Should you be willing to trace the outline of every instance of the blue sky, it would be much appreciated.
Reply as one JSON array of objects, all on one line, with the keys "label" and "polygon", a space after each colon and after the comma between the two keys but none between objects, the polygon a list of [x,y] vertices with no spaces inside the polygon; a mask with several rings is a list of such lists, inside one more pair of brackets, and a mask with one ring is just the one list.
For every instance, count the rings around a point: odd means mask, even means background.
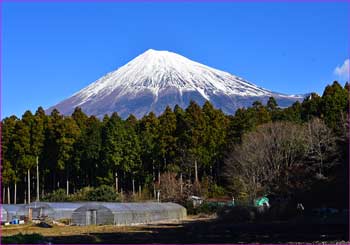
[{"label": "blue sky", "polygon": [[344,84],[349,64],[342,66],[349,55],[349,2],[311,2],[307,3],[279,2],[248,2],[244,3],[234,2],[91,2],[50,2],[4,2],[2,6],[2,118],[13,114],[20,117],[27,109],[35,111],[38,106],[49,107],[68,97],[105,74],[123,65],[149,48],[172,51],[204,64],[235,74],[269,90],[292,94],[306,93],[313,91],[321,93],[326,85],[337,79]]}]

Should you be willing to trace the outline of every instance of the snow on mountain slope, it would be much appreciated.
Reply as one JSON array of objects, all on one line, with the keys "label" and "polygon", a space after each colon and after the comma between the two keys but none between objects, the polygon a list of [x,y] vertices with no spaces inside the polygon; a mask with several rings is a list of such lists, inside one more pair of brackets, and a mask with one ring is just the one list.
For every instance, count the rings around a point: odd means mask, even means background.
[{"label": "snow on mountain slope", "polygon": [[226,113],[232,113],[239,107],[246,106],[250,106],[253,101],[258,100],[265,102],[271,95],[284,105],[288,105],[297,100],[301,100],[303,96],[291,96],[275,93],[257,86],[229,73],[215,69],[193,61],[175,53],[166,51],[158,51],[150,49],[135,58],[125,65],[114,71],[109,73],[75,94],[71,97],[48,109],[50,112],[53,108],[57,108],[62,114],[69,114],[73,111],[75,107],[80,107],[88,114],[93,114],[100,117],[106,114],[110,114],[116,111],[123,117],[127,117],[131,113],[138,117],[141,117],[148,112],[153,111],[157,114],[161,113],[167,105],[172,106],[178,104],[183,107],[187,106],[190,100],[194,100],[201,104],[208,100]]}]

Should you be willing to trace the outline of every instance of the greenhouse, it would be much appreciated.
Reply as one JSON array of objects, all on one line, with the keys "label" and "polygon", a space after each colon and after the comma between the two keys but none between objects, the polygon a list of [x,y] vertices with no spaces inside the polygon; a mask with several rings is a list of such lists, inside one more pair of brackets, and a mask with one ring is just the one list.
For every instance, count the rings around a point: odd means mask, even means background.
[{"label": "greenhouse", "polygon": [[80,207],[75,210],[72,215],[72,224],[79,225],[105,225],[109,224],[118,225],[127,225],[151,223],[152,222],[170,220],[180,220],[186,218],[186,209],[178,204],[172,203],[155,203],[151,202],[143,203],[113,203],[91,202]]},{"label": "greenhouse", "polygon": [[73,212],[78,208],[86,204],[86,202],[49,202],[47,203],[54,211],[53,215],[51,217],[56,220],[65,219],[71,219],[72,215]]},{"label": "greenhouse", "polygon": [[49,218],[47,217],[53,218],[55,212],[50,206],[48,203],[40,202],[34,202],[32,203],[23,205],[17,212],[17,216],[21,216],[24,215],[24,216],[29,218],[30,219],[34,219]]},{"label": "greenhouse", "polygon": [[24,205],[25,204],[2,204],[1,207],[7,211],[7,220],[9,221],[15,218],[20,218],[24,216],[25,214],[24,212],[20,211]]},{"label": "greenhouse", "polygon": [[8,220],[8,214],[6,210],[7,209],[4,209],[1,205],[1,214],[0,212],[1,219],[1,223],[9,221]]},{"label": "greenhouse", "polygon": [[173,203],[159,203],[155,202],[137,203],[84,202],[35,202],[28,204],[4,204],[1,208],[1,219],[8,221],[15,219],[25,220],[26,219],[44,219],[48,218],[54,220],[69,219],[73,225],[103,225],[108,224],[121,225],[144,224],[158,221],[171,220],[180,220],[186,218],[186,209],[180,205]]},{"label": "greenhouse", "polygon": [[29,204],[6,204],[1,206],[7,211],[8,220],[11,220],[15,218],[22,219],[26,218],[37,219],[50,218],[55,220],[64,219],[71,219],[72,214],[74,210],[87,203],[81,203],[59,202],[33,202]]}]

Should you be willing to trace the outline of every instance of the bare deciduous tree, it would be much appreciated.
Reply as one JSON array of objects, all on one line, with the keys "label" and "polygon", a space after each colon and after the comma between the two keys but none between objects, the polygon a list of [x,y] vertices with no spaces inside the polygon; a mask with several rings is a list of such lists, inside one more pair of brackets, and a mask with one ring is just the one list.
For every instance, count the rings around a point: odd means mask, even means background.
[{"label": "bare deciduous tree", "polygon": [[160,199],[164,201],[177,201],[182,200],[187,197],[192,193],[192,187],[193,187],[190,181],[185,181],[178,178],[177,174],[172,172],[166,172],[162,174],[161,173],[160,180],[161,178],[161,183],[160,185],[156,185],[156,187],[160,192]]},{"label": "bare deciduous tree", "polygon": [[337,161],[336,153],[337,153],[336,137],[330,128],[329,129],[322,120],[318,118],[314,118],[307,123],[307,131],[308,149],[308,153],[307,157],[310,162],[311,160],[311,166],[314,171],[317,172],[317,177],[324,178],[325,173],[324,173],[326,169],[333,166]]},{"label": "bare deciduous tree", "polygon": [[307,140],[305,136],[305,126],[295,124],[287,122],[275,122],[259,126],[255,131],[244,135],[241,145],[236,145],[233,151],[226,161],[226,177],[228,177],[229,181],[238,176],[242,179],[245,185],[251,199],[255,198],[260,192],[272,191],[274,185],[281,186],[281,184],[288,185],[290,170],[296,165],[300,165],[307,151]]}]

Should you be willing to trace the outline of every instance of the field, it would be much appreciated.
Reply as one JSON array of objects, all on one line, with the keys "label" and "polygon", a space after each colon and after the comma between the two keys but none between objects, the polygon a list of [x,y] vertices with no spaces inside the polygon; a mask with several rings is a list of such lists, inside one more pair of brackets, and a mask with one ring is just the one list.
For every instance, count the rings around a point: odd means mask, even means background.
[{"label": "field", "polygon": [[20,233],[25,234],[40,234],[42,237],[40,243],[133,243],[329,243],[348,244],[348,225],[314,224],[315,225],[296,223],[257,223],[233,224],[208,217],[191,216],[187,219],[180,222],[168,222],[153,224],[123,227],[113,226],[89,226],[85,227],[71,226],[54,226],[50,228],[45,228],[34,225],[27,225],[8,227],[2,227],[3,242],[15,242],[10,238]]}]

